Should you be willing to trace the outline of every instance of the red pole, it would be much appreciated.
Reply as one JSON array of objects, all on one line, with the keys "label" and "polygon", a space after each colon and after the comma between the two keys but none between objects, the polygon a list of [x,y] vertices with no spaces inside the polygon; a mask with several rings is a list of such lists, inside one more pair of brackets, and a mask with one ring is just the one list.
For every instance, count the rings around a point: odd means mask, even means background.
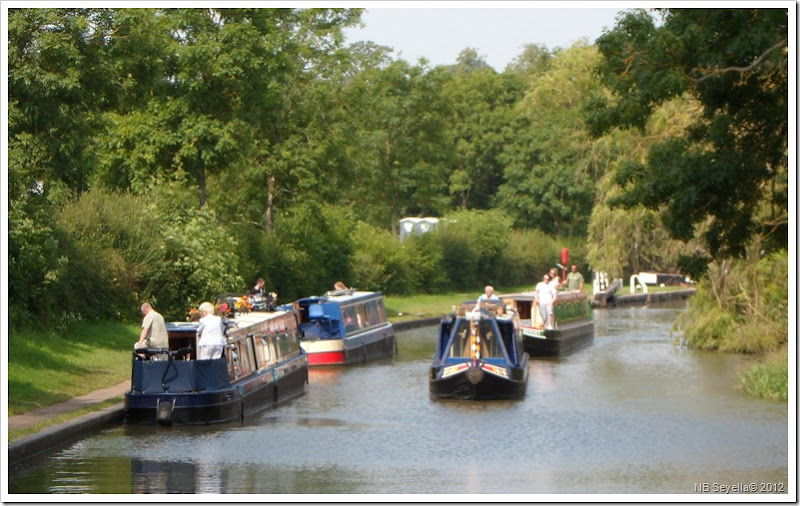
[{"label": "red pole", "polygon": [[568,265],[569,259],[568,248],[564,247],[565,248],[562,248],[561,256],[562,272],[562,280],[563,282],[566,278],[567,267]]}]

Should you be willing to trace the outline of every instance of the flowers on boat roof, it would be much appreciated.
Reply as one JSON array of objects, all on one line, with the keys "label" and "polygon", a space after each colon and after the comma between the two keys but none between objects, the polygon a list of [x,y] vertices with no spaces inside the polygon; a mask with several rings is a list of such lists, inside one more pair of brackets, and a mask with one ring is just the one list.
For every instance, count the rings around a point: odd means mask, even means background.
[{"label": "flowers on boat roof", "polygon": [[228,304],[227,302],[218,302],[214,307],[214,312],[219,316],[226,318],[232,316],[233,310]]},{"label": "flowers on boat roof", "polygon": [[237,312],[248,312],[253,309],[253,305],[251,301],[249,296],[246,294],[241,297],[237,299],[234,304]]},{"label": "flowers on boat roof", "polygon": [[196,322],[201,318],[201,314],[198,308],[196,307],[192,307],[188,312],[187,317],[187,321]]}]

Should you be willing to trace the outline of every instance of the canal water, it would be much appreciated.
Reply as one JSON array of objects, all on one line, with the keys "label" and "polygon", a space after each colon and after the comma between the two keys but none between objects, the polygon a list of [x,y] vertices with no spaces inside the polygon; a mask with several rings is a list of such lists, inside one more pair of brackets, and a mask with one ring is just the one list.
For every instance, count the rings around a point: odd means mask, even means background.
[{"label": "canal water", "polygon": [[395,359],[349,368],[312,369],[305,395],[243,423],[220,426],[181,428],[113,426],[46,455],[8,469],[8,489],[11,494],[46,493],[133,494],[137,493],[326,494],[690,494],[726,485],[784,491],[788,490],[788,415],[786,403],[748,399],[735,391],[736,372],[750,363],[742,357],[694,351],[676,345],[671,324],[685,308],[684,302],[595,311],[596,333],[593,345],[564,358],[531,360],[527,396],[519,401],[434,401],[428,397],[428,369],[434,350],[435,326],[398,333],[398,355]]}]

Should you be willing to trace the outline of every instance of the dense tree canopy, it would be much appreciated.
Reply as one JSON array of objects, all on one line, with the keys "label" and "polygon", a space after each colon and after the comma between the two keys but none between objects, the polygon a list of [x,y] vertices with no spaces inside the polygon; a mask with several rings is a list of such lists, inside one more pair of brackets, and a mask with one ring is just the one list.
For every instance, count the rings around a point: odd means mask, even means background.
[{"label": "dense tree canopy", "polygon": [[702,109],[685,133],[651,146],[646,161],[627,163],[615,178],[625,189],[618,201],[626,205],[642,204],[662,211],[662,221],[674,237],[688,241],[701,225],[709,254],[713,257],[741,256],[755,232],[770,237],[772,247],[785,247],[788,220],[786,190],[788,127],[788,22],[786,9],[713,9],[666,9],[658,11],[660,22],[649,12],[636,11],[625,14],[613,30],[598,38],[597,45],[605,59],[599,70],[604,83],[615,93],[612,101],[599,95],[590,105],[592,130],[597,136],[614,126],[642,128],[658,105],[687,93],[701,104]]},{"label": "dense tree canopy", "polygon": [[[580,266],[622,275],[640,268],[675,270],[679,254],[736,254],[749,235],[762,232],[766,246],[785,243],[787,94],[786,10],[665,9],[660,23],[647,11],[631,12],[597,42],[550,49],[532,42],[502,72],[489,66],[476,48],[465,48],[452,65],[432,67],[423,59],[413,64],[395,57],[393,49],[368,42],[346,46],[342,30],[359,22],[360,9],[194,9],[9,9],[9,99],[8,138],[9,294],[15,318],[130,316],[143,299],[159,303],[171,317],[182,317],[187,307],[226,291],[239,291],[259,276],[285,300],[327,290],[337,278],[396,293],[477,286],[490,282],[530,284],[569,243]],[[436,233],[397,243],[398,220],[414,215],[440,216],[443,224]],[[685,241],[703,232],[706,246],[670,241],[667,232]]]}]

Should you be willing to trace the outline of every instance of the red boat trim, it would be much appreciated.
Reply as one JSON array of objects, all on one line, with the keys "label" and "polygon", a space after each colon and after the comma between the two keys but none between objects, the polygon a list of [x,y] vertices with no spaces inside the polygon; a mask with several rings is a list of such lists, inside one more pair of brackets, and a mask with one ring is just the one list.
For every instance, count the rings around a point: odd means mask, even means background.
[{"label": "red boat trim", "polygon": [[308,353],[307,356],[309,365],[318,365],[341,364],[345,364],[345,355],[344,351],[333,351],[329,352]]}]

